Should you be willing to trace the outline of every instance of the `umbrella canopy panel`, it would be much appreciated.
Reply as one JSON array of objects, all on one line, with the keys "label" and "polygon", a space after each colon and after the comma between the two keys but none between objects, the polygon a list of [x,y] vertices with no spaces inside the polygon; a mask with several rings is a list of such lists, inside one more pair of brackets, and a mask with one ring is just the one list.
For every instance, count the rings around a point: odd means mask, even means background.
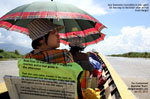
[{"label": "umbrella canopy panel", "polygon": [[[49,19],[50,21],[51,22],[55,24],[61,25],[65,27],[60,33],[63,33],[72,32],[72,28],[77,28],[78,31],[82,31],[90,28],[95,27],[96,23],[97,22],[87,21],[89,20],[74,19],[58,19],[60,20],[56,19]],[[18,26],[22,27],[27,28],[27,25],[34,19],[19,19],[15,20],[6,20],[6,22],[13,24],[17,26]]]},{"label": "umbrella canopy panel", "polygon": [[84,45],[85,46],[96,43],[101,40],[103,40],[105,35],[101,33],[101,30],[106,27],[102,24],[100,22],[84,11],[74,6],[69,4],[65,4],[56,2],[33,2],[35,3],[27,4],[23,5],[16,8],[12,10],[0,18],[0,27],[4,28],[8,30],[16,31],[24,34],[29,35],[28,31],[27,26],[33,19],[40,18],[46,18],[48,19],[55,24],[62,25],[66,27],[59,33],[61,40],[62,43],[67,44],[72,41],[72,38],[76,37],[80,37],[83,39]]},{"label": "umbrella canopy panel", "polygon": [[19,19],[25,19],[42,18],[57,18],[55,19],[64,18],[62,19],[66,18],[73,19],[71,18],[76,19],[83,19],[88,20],[90,19],[92,21],[97,21],[98,23],[98,20],[97,20],[90,15],[84,11],[72,5],[68,4],[61,3],[57,2],[34,2],[30,4],[26,4],[18,7],[12,10],[3,16],[0,20],[4,20]]}]

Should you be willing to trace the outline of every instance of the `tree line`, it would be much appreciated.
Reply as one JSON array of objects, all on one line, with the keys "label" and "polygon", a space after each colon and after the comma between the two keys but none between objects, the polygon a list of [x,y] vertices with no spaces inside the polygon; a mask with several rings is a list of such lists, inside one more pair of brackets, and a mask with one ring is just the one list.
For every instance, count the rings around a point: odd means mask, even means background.
[{"label": "tree line", "polygon": [[122,54],[117,54],[107,55],[110,56],[122,57],[126,57],[139,58],[150,58],[150,52],[130,52]]},{"label": "tree line", "polygon": [[0,58],[21,58],[23,55],[20,54],[18,50],[10,51],[6,51],[2,49],[0,49]]}]

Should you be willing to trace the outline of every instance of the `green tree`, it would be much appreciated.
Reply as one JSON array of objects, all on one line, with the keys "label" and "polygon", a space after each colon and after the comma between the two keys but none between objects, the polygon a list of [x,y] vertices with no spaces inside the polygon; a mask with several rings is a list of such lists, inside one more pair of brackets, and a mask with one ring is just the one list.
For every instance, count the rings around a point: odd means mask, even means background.
[{"label": "green tree", "polygon": [[19,51],[17,50],[15,50],[15,54],[20,55]]},{"label": "green tree", "polygon": [[2,49],[0,49],[0,53],[4,52],[4,50]]}]

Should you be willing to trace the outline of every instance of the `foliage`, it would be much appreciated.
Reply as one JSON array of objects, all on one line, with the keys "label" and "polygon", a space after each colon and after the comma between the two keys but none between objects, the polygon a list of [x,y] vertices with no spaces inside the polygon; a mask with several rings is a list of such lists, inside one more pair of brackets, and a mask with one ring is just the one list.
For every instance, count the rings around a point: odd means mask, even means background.
[{"label": "foliage", "polygon": [[8,52],[1,49],[0,50],[0,58],[21,58],[23,56],[16,50],[13,52]]},{"label": "foliage", "polygon": [[4,50],[2,49],[0,49],[0,53],[4,52]]},{"label": "foliage", "polygon": [[19,55],[21,54],[17,51],[19,50],[15,50],[15,54]]},{"label": "foliage", "polygon": [[118,54],[108,55],[110,56],[123,57],[129,57],[142,58],[150,58],[150,52],[130,52],[122,54]]}]

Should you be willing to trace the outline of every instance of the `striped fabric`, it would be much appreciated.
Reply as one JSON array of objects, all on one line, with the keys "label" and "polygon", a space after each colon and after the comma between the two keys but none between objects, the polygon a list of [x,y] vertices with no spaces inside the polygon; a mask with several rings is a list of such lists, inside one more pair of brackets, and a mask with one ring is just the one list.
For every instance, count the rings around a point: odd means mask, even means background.
[{"label": "striped fabric", "polygon": [[[83,45],[84,47],[90,45],[98,43],[100,41],[104,40],[105,34],[101,33],[97,34],[100,35],[98,37],[90,41],[83,42]],[[66,45],[69,45],[70,44],[69,39],[61,39],[60,42]],[[84,41],[88,38],[90,37],[86,36],[88,37],[84,36],[86,37],[81,37],[83,40]],[[92,37],[94,36],[93,34]],[[89,36],[90,36],[90,35],[89,34]]]},{"label": "striped fabric", "polygon": [[28,36],[29,35],[28,30],[27,28],[22,27],[15,25],[12,24],[6,21],[0,21],[0,27],[4,28],[8,30],[19,32],[27,35]]},{"label": "striped fabric", "polygon": [[63,63],[64,64],[73,62],[73,60],[72,56],[69,51],[65,50],[60,50],[56,49],[58,50],[49,50],[41,51],[37,53],[33,53],[34,51],[34,50],[30,53],[29,53],[24,57],[27,58],[31,58],[39,60],[48,62],[49,63]]},{"label": "striped fabric", "polygon": [[47,19],[37,19],[33,20],[33,21],[29,23],[27,29],[28,27],[29,37],[33,40],[37,39],[41,37],[42,37],[47,34],[51,31],[53,31],[55,29],[58,31],[64,28],[64,26],[58,25],[52,23]]},{"label": "striped fabric", "polygon": [[86,14],[74,12],[56,12],[52,11],[54,12],[46,11],[42,11],[38,12],[18,12],[10,14],[7,14],[0,18],[0,21],[5,20],[20,19],[27,19],[42,18],[48,18],[63,19],[79,19],[90,20],[96,22],[100,23],[99,22],[99,21],[91,16],[90,16]]},{"label": "striped fabric", "polygon": [[[106,27],[100,22],[92,16],[86,12],[74,6],[69,4],[64,4],[59,2],[55,2],[44,1],[40,2],[35,2],[17,7],[6,14],[0,18],[0,27],[4,28],[8,30],[15,31],[25,34],[29,36],[30,34],[27,28],[27,26],[30,22],[31,20],[36,19],[48,19],[55,24],[58,24],[66,27],[61,31],[59,32],[61,41],[61,43],[68,44],[72,40],[69,40],[77,36],[73,35],[74,34],[75,34],[80,37],[85,38],[85,40],[84,41],[86,46],[92,44],[99,41],[103,39],[104,35],[104,34],[101,33],[101,30]],[[74,27],[78,28],[78,31],[72,31],[72,27],[73,29]],[[87,38],[88,36],[90,39],[91,40],[87,39]],[[90,37],[90,36],[95,35],[92,37]],[[98,36],[99,35],[100,38],[98,38]],[[94,34],[99,34],[97,35]]]},{"label": "striped fabric", "polygon": [[72,41],[72,43],[71,41],[69,45],[72,47],[76,47],[85,48],[83,46],[82,39],[78,37],[77,38],[73,38]]},{"label": "striped fabric", "polygon": [[[59,33],[60,38],[63,39],[73,38],[78,36],[79,37],[84,37],[94,34],[100,34],[100,32],[103,28],[107,28],[105,26],[99,23],[96,23],[95,27],[93,28],[86,29],[82,31],[69,32],[65,33]],[[74,34],[75,34],[75,35],[74,36]]]}]

